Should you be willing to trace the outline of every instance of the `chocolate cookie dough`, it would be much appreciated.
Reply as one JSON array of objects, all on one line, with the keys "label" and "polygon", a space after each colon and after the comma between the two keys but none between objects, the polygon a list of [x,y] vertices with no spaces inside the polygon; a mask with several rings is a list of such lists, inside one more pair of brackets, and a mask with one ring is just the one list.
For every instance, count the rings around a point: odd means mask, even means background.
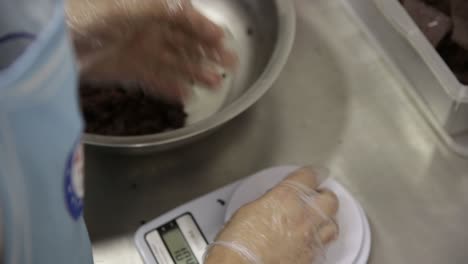
[{"label": "chocolate cookie dough", "polygon": [[462,47],[468,50],[468,0],[451,0],[452,17],[454,26],[452,37],[453,41]]},{"label": "chocolate cookie dough", "polygon": [[124,87],[119,84],[101,84],[81,83],[79,89],[81,105],[86,125],[85,129],[87,133],[112,136],[132,136],[145,135],[159,133],[183,127],[187,117],[182,104],[178,104],[168,103],[162,100],[145,95],[139,87]]},{"label": "chocolate cookie dough", "polygon": [[446,15],[441,11],[419,0],[405,0],[403,5],[407,11],[414,20],[418,26],[431,43],[433,46],[437,46],[452,29],[452,22],[449,16]]},{"label": "chocolate cookie dough", "polygon": [[421,30],[436,49],[457,77],[461,83],[468,85],[468,0],[400,0],[400,1]]},{"label": "chocolate cookie dough", "polygon": [[[443,12],[447,15],[450,16],[451,12],[451,1],[449,0],[425,0],[424,2],[437,9]],[[406,0],[405,1],[406,3]]]}]

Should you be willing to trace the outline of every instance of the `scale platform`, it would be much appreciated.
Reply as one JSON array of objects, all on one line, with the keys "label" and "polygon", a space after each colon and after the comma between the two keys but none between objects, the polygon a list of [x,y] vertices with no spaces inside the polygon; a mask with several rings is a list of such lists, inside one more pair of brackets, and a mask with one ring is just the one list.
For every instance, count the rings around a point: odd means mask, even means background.
[{"label": "scale platform", "polygon": [[[283,166],[269,169],[260,172],[240,181],[226,186],[183,205],[149,222],[138,230],[135,236],[135,241],[139,252],[146,264],[203,264],[203,255],[208,244],[212,242],[225,223],[239,207],[258,198],[277,184],[289,174],[299,168],[295,166]],[[325,264],[367,264],[371,247],[371,232],[368,220],[361,206],[343,186],[333,179],[328,179],[320,186],[330,189],[336,193],[340,202],[340,207],[337,213],[336,219],[340,227],[340,234],[339,239],[331,244],[327,251]]]}]

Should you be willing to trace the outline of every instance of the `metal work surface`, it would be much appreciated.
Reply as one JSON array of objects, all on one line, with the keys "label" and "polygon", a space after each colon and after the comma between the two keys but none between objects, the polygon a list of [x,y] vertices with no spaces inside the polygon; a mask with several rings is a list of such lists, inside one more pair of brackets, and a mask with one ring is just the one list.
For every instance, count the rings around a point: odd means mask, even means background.
[{"label": "metal work surface", "polygon": [[388,264],[403,263],[438,263],[462,264],[468,261],[466,224],[468,220],[468,162],[448,151],[415,108],[405,93],[406,82],[390,71],[383,59],[368,42],[359,28],[336,0],[299,1],[298,6],[297,37],[289,62],[271,91],[257,104],[246,113],[203,140],[188,146],[168,152],[150,155],[126,156],[87,149],[87,178],[86,219],[94,247],[95,262],[101,264],[125,263],[140,264],[141,260],[134,246],[133,236],[142,221],[148,221],[179,205],[267,167],[285,164],[316,164],[331,167],[340,182],[348,188],[362,204],[371,222],[373,241],[370,263]]}]

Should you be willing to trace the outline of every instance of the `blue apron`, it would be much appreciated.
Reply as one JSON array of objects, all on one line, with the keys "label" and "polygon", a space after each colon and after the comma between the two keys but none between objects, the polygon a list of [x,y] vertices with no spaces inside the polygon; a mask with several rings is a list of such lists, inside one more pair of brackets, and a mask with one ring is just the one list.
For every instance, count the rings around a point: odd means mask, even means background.
[{"label": "blue apron", "polygon": [[83,208],[83,155],[80,141],[82,122],[79,109],[76,85],[77,83],[73,52],[65,23],[63,2],[56,0],[0,0],[0,230],[0,239],[3,246],[3,258],[0,263],[11,264],[89,264],[93,263],[89,238],[82,216]]}]

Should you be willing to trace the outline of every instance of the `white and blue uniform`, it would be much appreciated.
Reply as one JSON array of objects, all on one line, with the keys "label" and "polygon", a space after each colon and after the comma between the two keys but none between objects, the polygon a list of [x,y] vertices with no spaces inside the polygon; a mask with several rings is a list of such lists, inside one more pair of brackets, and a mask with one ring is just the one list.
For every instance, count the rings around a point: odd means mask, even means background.
[{"label": "white and blue uniform", "polygon": [[3,251],[0,262],[6,264],[92,264],[91,246],[83,218],[83,187],[82,179],[83,159],[80,141],[82,122],[79,111],[76,86],[77,82],[73,52],[65,23],[63,2],[58,0],[0,0],[0,219],[0,238]]}]

